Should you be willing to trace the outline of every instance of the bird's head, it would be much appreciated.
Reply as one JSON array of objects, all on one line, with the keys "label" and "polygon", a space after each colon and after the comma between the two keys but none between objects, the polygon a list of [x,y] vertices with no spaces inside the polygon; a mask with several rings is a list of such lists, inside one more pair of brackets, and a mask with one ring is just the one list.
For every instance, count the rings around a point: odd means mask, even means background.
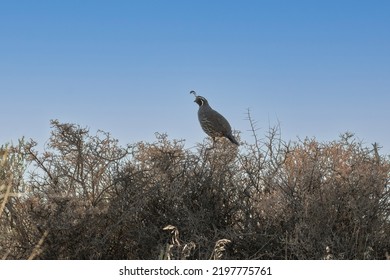
[{"label": "bird's head", "polygon": [[208,102],[204,97],[200,96],[196,96],[196,99],[193,101],[196,102],[200,107],[204,105],[208,105]]}]

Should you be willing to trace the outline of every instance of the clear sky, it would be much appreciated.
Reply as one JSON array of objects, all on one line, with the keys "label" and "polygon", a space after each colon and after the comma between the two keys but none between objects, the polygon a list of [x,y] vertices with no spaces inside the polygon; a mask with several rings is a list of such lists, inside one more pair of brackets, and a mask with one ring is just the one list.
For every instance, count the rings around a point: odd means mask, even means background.
[{"label": "clear sky", "polygon": [[188,91],[193,90],[209,100],[210,105],[224,115],[235,129],[241,131],[244,139],[252,142],[245,114],[250,107],[253,119],[258,120],[259,136],[264,135],[268,127],[280,122],[284,140],[313,137],[321,141],[336,140],[342,132],[351,131],[368,146],[374,142],[379,142],[385,153],[390,153],[390,1],[328,0],[321,1],[305,0],[211,1],[195,0],[159,1],[77,0],[17,1],[0,1],[0,143],[15,142],[21,137],[32,138],[42,144],[48,139],[50,131],[50,118],[89,127],[93,132],[99,129],[109,132],[123,144],[141,141],[153,141],[155,132],[168,133],[170,138],[185,139],[187,148],[202,140],[205,136],[197,121],[197,107]]}]

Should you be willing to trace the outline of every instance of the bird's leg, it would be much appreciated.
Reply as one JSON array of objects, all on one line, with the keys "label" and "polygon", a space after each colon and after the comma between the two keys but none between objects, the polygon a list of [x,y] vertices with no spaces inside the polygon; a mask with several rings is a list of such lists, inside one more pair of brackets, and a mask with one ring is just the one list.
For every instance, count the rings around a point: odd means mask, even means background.
[{"label": "bird's leg", "polygon": [[215,148],[215,140],[216,142],[215,137],[212,137],[213,145],[205,150],[207,150],[207,151],[211,150]]},{"label": "bird's leg", "polygon": [[212,137],[213,144],[211,149],[217,148],[216,147],[216,141],[215,137]]}]

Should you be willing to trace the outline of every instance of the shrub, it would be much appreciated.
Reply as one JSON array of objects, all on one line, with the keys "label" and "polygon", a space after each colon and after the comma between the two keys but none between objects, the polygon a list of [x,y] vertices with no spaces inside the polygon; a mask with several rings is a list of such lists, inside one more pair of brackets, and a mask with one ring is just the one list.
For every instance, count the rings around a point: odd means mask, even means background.
[{"label": "shrub", "polygon": [[313,138],[289,144],[281,139],[279,127],[271,128],[264,139],[259,139],[251,119],[254,143],[245,143],[238,148],[221,139],[213,150],[209,139],[192,149],[184,149],[185,140],[170,140],[166,134],[156,134],[156,141],[152,143],[139,142],[123,147],[107,133],[100,131],[91,137],[88,128],[52,121],[53,132],[43,153],[37,153],[34,142],[20,142],[16,147],[3,147],[0,151],[1,220],[0,257],[10,259],[259,259],[383,259],[390,246],[390,228],[389,185],[390,163],[387,157],[379,155],[377,144],[373,149],[366,148],[350,134],[346,134],[336,141],[321,144]]}]

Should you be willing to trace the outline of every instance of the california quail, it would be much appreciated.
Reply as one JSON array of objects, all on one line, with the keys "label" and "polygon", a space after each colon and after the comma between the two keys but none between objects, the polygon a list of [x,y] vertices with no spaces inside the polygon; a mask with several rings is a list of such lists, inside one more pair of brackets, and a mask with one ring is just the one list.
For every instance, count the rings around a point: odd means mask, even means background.
[{"label": "california quail", "polygon": [[239,145],[239,144],[232,134],[231,126],[225,118],[220,114],[216,111],[211,108],[208,102],[204,97],[196,95],[195,91],[191,91],[190,94],[194,94],[196,98],[194,102],[195,102],[199,105],[198,116],[199,121],[201,126],[205,133],[211,137],[215,142],[215,137],[225,137],[229,139],[233,144]]}]

